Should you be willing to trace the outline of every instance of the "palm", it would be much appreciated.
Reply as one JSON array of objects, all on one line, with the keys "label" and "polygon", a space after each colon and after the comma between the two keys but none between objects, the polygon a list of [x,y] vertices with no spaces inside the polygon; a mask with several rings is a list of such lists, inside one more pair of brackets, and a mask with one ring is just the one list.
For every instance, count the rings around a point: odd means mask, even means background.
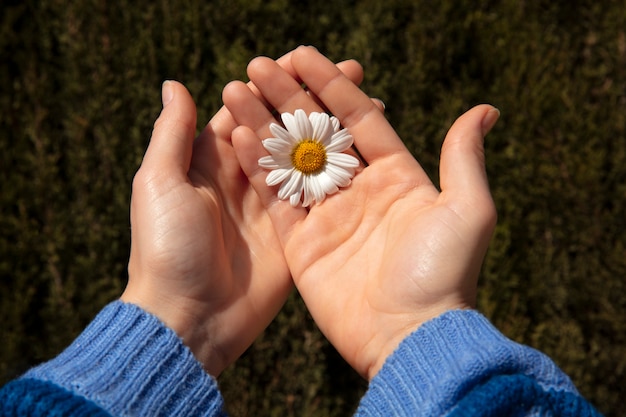
[{"label": "palm", "polygon": [[[230,136],[217,130],[214,139],[207,130],[196,140],[194,153],[189,174],[190,186],[197,194],[195,211],[200,215],[201,223],[186,222],[189,234],[188,242],[198,253],[187,252],[186,256],[190,262],[198,262],[202,264],[198,271],[205,275],[218,276],[222,279],[212,279],[206,290],[214,297],[229,299],[238,298],[250,288],[250,276],[267,284],[277,281],[283,285],[289,278],[281,248],[267,213],[247,179],[243,174],[237,161],[230,140]],[[201,297],[206,303],[207,297]]]},{"label": "palm", "polygon": [[[495,216],[480,156],[482,147],[481,122],[490,106],[479,107],[453,126],[444,144],[441,166],[442,193],[436,189],[379,111],[357,87],[341,78],[323,57],[310,49],[300,49],[294,55],[294,66],[307,85],[350,131],[368,166],[358,173],[349,187],[309,210],[291,208],[288,203],[277,201],[276,190],[264,185],[266,173],[258,168],[255,161],[265,153],[258,140],[267,133],[257,127],[256,133],[242,127],[233,138],[241,164],[271,215],[295,283],[318,325],[341,354],[358,372],[367,377],[373,376],[402,339],[424,322],[451,308],[463,308],[473,305],[477,276],[493,225]],[[293,111],[296,107],[317,112],[316,102],[299,89],[284,88],[282,95],[275,85],[281,72],[259,71],[250,75],[267,99],[281,111]],[[246,93],[233,87],[225,97],[226,106],[234,108]],[[233,115],[241,125],[258,126],[258,122],[234,110]]]},{"label": "palm", "polygon": [[[291,279],[278,241],[268,215],[248,182],[241,172],[227,133],[232,131],[232,120],[224,108],[195,142],[188,174],[164,171],[150,172],[145,179],[140,172],[137,177],[131,210],[134,244],[129,267],[131,282],[135,279],[145,279],[159,286],[158,300],[149,300],[151,304],[164,302],[183,306],[181,313],[193,320],[203,322],[204,332],[212,335],[211,343],[220,348],[199,359],[212,363],[209,370],[215,375],[241,354],[272,319],[284,301],[291,287]],[[136,278],[140,270],[143,277]],[[167,323],[176,328],[176,323]]]},{"label": "palm", "polygon": [[414,329],[435,311],[441,312],[448,308],[470,306],[473,302],[472,293],[458,287],[459,270],[476,270],[476,265],[466,265],[459,259],[453,266],[448,257],[440,254],[460,253],[466,242],[460,241],[457,220],[450,210],[439,198],[439,193],[430,183],[414,188],[415,178],[406,175],[410,170],[391,160],[375,162],[359,174],[348,189],[319,206],[313,207],[307,216],[295,226],[293,232],[285,243],[285,255],[297,286],[316,322],[337,348],[361,374],[368,375],[375,352],[369,351],[379,349],[390,341],[405,338],[407,330]]},{"label": "palm", "polygon": [[[278,312],[293,285],[278,238],[268,212],[242,172],[231,143],[231,135],[237,125],[227,109],[223,108],[215,115],[199,137],[194,140],[196,108],[187,91],[177,83],[176,88],[178,96],[176,103],[165,107],[155,126],[153,136],[140,170],[134,180],[131,207],[132,243],[129,265],[129,283],[121,299],[135,303],[158,316],[179,334],[211,374],[217,375],[246,349]],[[362,77],[361,67],[349,62],[339,66],[357,83]],[[289,54],[275,63],[290,72]]]}]

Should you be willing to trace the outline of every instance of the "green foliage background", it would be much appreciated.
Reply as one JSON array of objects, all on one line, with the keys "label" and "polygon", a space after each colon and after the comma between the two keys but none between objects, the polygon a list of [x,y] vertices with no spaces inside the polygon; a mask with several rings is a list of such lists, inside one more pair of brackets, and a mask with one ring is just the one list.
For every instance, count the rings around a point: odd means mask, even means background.
[{"label": "green foliage background", "polygon": [[[436,182],[439,147],[452,120],[476,103],[489,102],[501,109],[502,117],[486,142],[490,180],[499,211],[499,222],[482,275],[478,307],[509,337],[547,352],[572,377],[579,388],[606,416],[626,415],[621,404],[626,396],[626,11],[624,1],[504,0],[483,1],[341,0],[326,2],[307,0],[117,0],[2,1],[0,19],[0,384],[61,351],[106,303],[118,296],[125,285],[130,233],[128,213],[131,180],[141,160],[160,107],[160,83],[167,78],[182,80],[198,103],[200,128],[221,105],[221,89],[230,79],[245,79],[245,64],[256,55],[277,57],[300,44],[312,44],[335,60],[355,58],[365,67],[364,91],[387,102],[387,117]],[[366,387],[322,337],[295,293],[281,314],[238,363],[219,378],[231,415],[332,416],[351,414]]]}]

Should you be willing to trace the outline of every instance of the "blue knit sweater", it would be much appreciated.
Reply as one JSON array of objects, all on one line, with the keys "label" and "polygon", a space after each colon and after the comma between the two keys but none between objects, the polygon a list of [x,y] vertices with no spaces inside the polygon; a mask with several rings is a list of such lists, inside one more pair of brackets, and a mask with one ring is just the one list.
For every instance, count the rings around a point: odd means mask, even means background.
[{"label": "blue knit sweater", "polygon": [[[135,306],[117,301],[106,306],[74,343],[54,359],[31,370],[20,378],[9,383],[0,390],[0,416],[224,416],[222,399],[215,380],[207,374],[174,332],[164,326],[158,319]],[[429,322],[405,339],[372,381],[356,412],[357,416],[518,416],[526,415],[599,416],[598,412],[580,396],[567,376],[546,356],[528,347],[517,344],[504,337],[481,315],[474,311],[451,311]]]}]

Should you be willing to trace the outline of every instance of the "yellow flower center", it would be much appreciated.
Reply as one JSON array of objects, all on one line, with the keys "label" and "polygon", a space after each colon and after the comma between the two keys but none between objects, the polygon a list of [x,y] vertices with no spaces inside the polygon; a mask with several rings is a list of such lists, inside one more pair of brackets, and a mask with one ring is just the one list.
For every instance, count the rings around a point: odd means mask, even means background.
[{"label": "yellow flower center", "polygon": [[327,159],[326,151],[324,145],[317,140],[309,139],[305,139],[296,145],[290,155],[293,167],[306,175],[317,173],[324,167]]}]

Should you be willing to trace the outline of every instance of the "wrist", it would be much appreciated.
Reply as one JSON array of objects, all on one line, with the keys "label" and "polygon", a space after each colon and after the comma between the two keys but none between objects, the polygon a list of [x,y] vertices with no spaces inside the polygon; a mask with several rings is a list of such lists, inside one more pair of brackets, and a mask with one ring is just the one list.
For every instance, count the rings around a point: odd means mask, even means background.
[{"label": "wrist", "polygon": [[459,304],[431,307],[413,315],[403,320],[401,325],[394,328],[388,327],[389,331],[385,333],[379,333],[384,337],[383,341],[379,344],[380,347],[375,350],[376,354],[374,359],[366,372],[366,378],[371,381],[382,368],[389,358],[398,348],[402,342],[415,332],[423,325],[453,310],[473,310],[471,306],[462,303]]},{"label": "wrist", "polygon": [[216,377],[226,368],[228,362],[226,357],[220,349],[218,344],[212,343],[209,330],[210,322],[197,312],[202,309],[192,307],[197,303],[190,299],[183,302],[175,301],[168,297],[146,295],[147,291],[136,291],[130,284],[120,297],[120,301],[134,305],[157,318],[177,335],[183,344],[188,347],[196,359],[208,373]]},{"label": "wrist", "polygon": [[199,409],[206,410],[208,415],[216,415],[222,407],[222,402],[215,379],[207,374],[188,349],[171,329],[166,328],[158,318],[133,304],[116,301],[106,306],[68,348],[56,357],[30,370],[24,377],[45,380],[92,401],[112,415],[154,415],[156,410],[170,409],[180,411],[174,414],[192,414]]}]

